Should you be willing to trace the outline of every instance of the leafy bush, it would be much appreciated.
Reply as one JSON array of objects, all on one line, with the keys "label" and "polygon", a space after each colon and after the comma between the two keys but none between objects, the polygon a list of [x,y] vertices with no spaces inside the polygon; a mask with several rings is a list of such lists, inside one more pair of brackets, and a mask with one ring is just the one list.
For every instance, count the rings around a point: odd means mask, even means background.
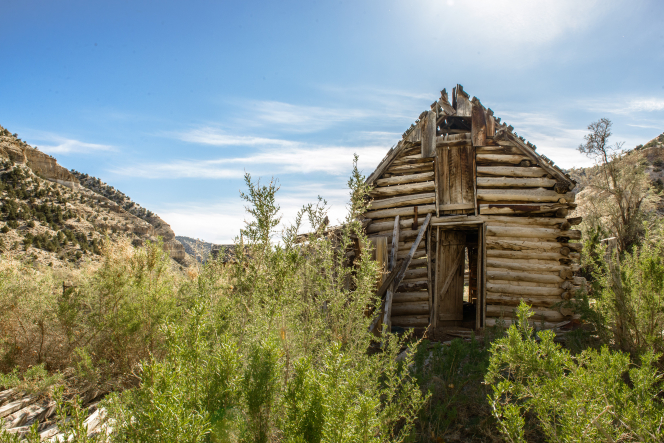
[{"label": "leafy bush", "polygon": [[[183,441],[400,442],[409,437],[417,414],[425,400],[409,370],[413,356],[409,354],[403,362],[395,359],[407,339],[388,334],[383,352],[368,354],[374,336],[367,331],[371,320],[364,313],[368,306],[377,306],[373,297],[378,270],[370,255],[364,253],[350,262],[346,254],[353,244],[352,235],[366,240],[357,217],[363,210],[368,190],[356,168],[351,180],[351,210],[342,228],[322,236],[325,216],[324,201],[303,208],[293,225],[285,228],[278,244],[272,241],[279,218],[275,195],[279,186],[274,181],[267,185],[254,184],[246,175],[248,211],[253,217],[236,245],[235,262],[225,266],[213,261],[180,289],[186,313],[180,322],[168,322],[168,353],[164,359],[152,358],[144,363],[140,387],[115,398],[112,409],[118,425],[117,441]],[[299,244],[297,233],[305,216],[315,232]]]},{"label": "leafy bush", "polygon": [[509,442],[524,442],[541,433],[551,442],[567,441],[582,442],[609,441],[631,441],[656,442],[664,440],[664,430],[661,426],[664,406],[659,395],[662,388],[661,374],[657,370],[655,364],[659,356],[651,351],[641,355],[641,367],[631,366],[629,355],[619,352],[612,352],[605,346],[599,351],[592,349],[586,350],[575,356],[555,343],[553,331],[540,331],[536,337],[528,321],[530,307],[522,302],[518,309],[518,325],[510,326],[506,337],[496,340],[491,347],[491,359],[486,381],[492,388],[490,403],[501,432]]}]

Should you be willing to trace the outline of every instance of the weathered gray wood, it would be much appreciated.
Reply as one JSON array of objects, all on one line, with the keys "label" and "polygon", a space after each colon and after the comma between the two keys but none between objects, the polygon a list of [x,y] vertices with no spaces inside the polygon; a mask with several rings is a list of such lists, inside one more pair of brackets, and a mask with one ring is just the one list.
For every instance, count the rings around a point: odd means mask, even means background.
[{"label": "weathered gray wood", "polygon": [[567,220],[563,218],[549,217],[520,217],[510,216],[488,215],[483,215],[482,217],[488,225],[495,224],[512,225],[541,226],[558,226]]},{"label": "weathered gray wood", "polygon": [[505,187],[520,188],[547,188],[555,185],[555,180],[546,178],[524,178],[502,177],[477,177],[477,184],[478,188],[501,188]]},{"label": "weathered gray wood", "polygon": [[429,322],[428,319],[428,315],[411,315],[407,316],[397,316],[392,318],[393,326],[397,326],[406,328],[427,327]]},{"label": "weathered gray wood", "polygon": [[559,194],[554,191],[540,188],[536,189],[519,189],[515,190],[507,189],[478,189],[478,200],[488,202],[494,201],[535,202],[551,202],[566,203],[573,202],[575,198],[573,193]]},{"label": "weathered gray wood", "polygon": [[[392,271],[396,265],[400,227],[399,220],[399,216],[396,216],[393,229],[392,238],[392,242],[389,260],[388,270]],[[385,302],[385,310],[383,322],[387,329],[387,332],[391,332],[391,310],[393,295],[398,284],[393,281],[391,285],[388,289]]]},{"label": "weathered gray wood", "polygon": [[[454,259],[452,267],[448,271],[445,280],[440,280],[444,282],[440,288],[437,292],[436,297],[444,297],[448,290],[456,274],[460,264],[464,257],[465,249],[464,247],[461,247],[458,254]],[[443,267],[441,262],[438,267],[440,272],[443,271],[442,267]],[[441,315],[441,312],[436,312],[435,314],[438,319]],[[441,276],[443,275],[441,272]]]},{"label": "weathered gray wood", "polygon": [[[385,218],[394,217],[398,215],[403,217],[406,216],[414,216],[414,207],[412,206],[410,207],[394,208],[378,210],[369,211],[364,214],[364,218],[375,219],[380,219]],[[435,212],[435,205],[418,205],[418,213],[421,214],[431,213]]]},{"label": "weathered gray wood", "polygon": [[369,205],[369,209],[373,211],[375,210],[405,206],[416,206],[430,204],[435,202],[435,197],[434,193],[421,193],[423,194],[418,194],[394,197],[377,200],[372,201]]},{"label": "weathered gray wood", "polygon": [[559,213],[563,210],[566,214],[568,203],[533,203],[527,204],[511,203],[507,204],[499,203],[491,203],[487,204],[480,204],[480,214],[485,215],[498,215],[521,214],[540,214],[555,213],[556,217],[564,217],[564,215]]},{"label": "weathered gray wood", "polygon": [[422,315],[429,314],[429,310],[428,301],[422,301],[418,302],[413,302],[393,304],[392,307],[393,312],[392,314],[393,316],[414,315]]},{"label": "weathered gray wood", "polygon": [[519,251],[553,252],[562,250],[565,247],[569,245],[569,243],[564,244],[564,245],[558,242],[539,242],[529,241],[510,239],[511,240],[497,239],[494,237],[487,237],[487,249],[497,249]]},{"label": "weathered gray wood", "polygon": [[487,291],[501,293],[506,293],[518,295],[526,295],[559,296],[565,291],[561,288],[556,288],[533,286],[522,286],[502,284],[487,283]]},{"label": "weathered gray wood", "polygon": [[433,161],[428,162],[416,164],[407,164],[390,166],[387,171],[388,173],[393,174],[412,174],[416,173],[423,172],[433,171]]},{"label": "weathered gray wood", "polygon": [[431,158],[435,156],[436,142],[436,130],[437,126],[436,117],[436,113],[432,111],[429,111],[422,121],[422,131],[421,154],[422,158]]},{"label": "weathered gray wood", "polygon": [[490,249],[487,252],[487,257],[498,258],[528,260],[556,260],[568,258],[566,255],[562,255],[559,251],[551,252],[540,252],[529,250],[512,250]]},{"label": "weathered gray wood", "polygon": [[573,217],[566,220],[573,226],[576,225],[578,225],[582,222],[583,218],[584,217]]},{"label": "weathered gray wood", "polygon": [[454,101],[453,106],[455,107],[457,116],[470,117],[472,116],[472,106],[470,100],[470,96],[463,91],[463,86],[459,85],[454,89]]},{"label": "weathered gray wood", "polygon": [[371,197],[379,197],[392,196],[407,195],[426,192],[433,192],[435,187],[433,181],[427,181],[425,182],[411,183],[407,184],[377,187],[372,190],[370,194]]},{"label": "weathered gray wood", "polygon": [[37,401],[38,397],[33,395],[29,395],[22,398],[9,403],[1,407],[0,408],[0,418],[3,418]]},{"label": "weathered gray wood", "polygon": [[422,240],[431,219],[431,214],[428,214],[425,219],[420,229],[420,231],[416,239],[411,247],[408,255],[404,260],[398,275],[395,278],[395,286],[398,286],[403,278],[416,250],[417,250]]},{"label": "weathered gray wood", "polygon": [[562,302],[562,298],[558,296],[536,296],[487,292],[487,301],[492,304],[501,304],[513,306],[517,306],[522,300],[530,306],[543,307],[549,307]]},{"label": "weathered gray wood", "polygon": [[423,173],[397,176],[386,178],[382,178],[375,181],[376,186],[387,186],[421,182],[432,181],[434,180],[434,172],[425,172]]},{"label": "weathered gray wood", "polygon": [[441,96],[439,100],[438,99],[438,104],[441,108],[442,114],[447,115],[454,115],[456,111],[453,107],[449,102],[448,95],[445,88],[441,92]]},{"label": "weathered gray wood", "polygon": [[[556,310],[544,308],[536,307],[530,309],[533,313],[532,319],[536,320],[541,319],[547,320],[553,322],[564,320],[565,316]],[[491,305],[487,307],[487,315],[497,317],[502,316],[515,318],[516,316],[515,308],[506,306]]]},{"label": "weathered gray wood", "polygon": [[488,224],[488,236],[501,237],[530,238],[549,239],[555,239],[560,237],[564,237],[574,239],[581,239],[581,231],[573,230],[561,231],[560,229],[535,227],[517,226],[499,226]]},{"label": "weathered gray wood", "polygon": [[488,163],[495,164],[493,163],[504,164],[518,164],[524,160],[528,160],[528,157],[521,155],[508,155],[492,154],[488,154],[478,153],[476,159],[478,163]]},{"label": "weathered gray wood", "polygon": [[[542,328],[547,329],[553,329],[561,326],[565,324],[569,323],[569,321],[557,322],[549,322],[537,320],[531,318],[528,322],[535,328],[538,330]],[[516,319],[507,318],[503,319],[492,317],[486,319],[485,324],[486,327],[491,327],[495,326],[501,322],[507,327],[516,322]]]},{"label": "weathered gray wood", "polygon": [[428,291],[417,291],[413,292],[397,292],[394,294],[393,303],[423,302],[422,301],[428,302]]},{"label": "weathered gray wood", "polygon": [[400,226],[400,217],[397,215],[394,222],[392,242],[391,246],[388,271],[392,271],[396,264],[397,257],[399,236]]},{"label": "weathered gray wood", "polygon": [[506,177],[530,177],[534,178],[539,177],[544,177],[548,175],[547,171],[539,167],[525,167],[503,166],[477,166],[477,171],[478,175]]},{"label": "weathered gray wood", "polygon": [[485,144],[487,128],[486,125],[486,121],[484,109],[480,102],[477,98],[473,98],[472,103],[472,110],[471,137],[473,146],[482,146]]},{"label": "weathered gray wood", "polygon": [[552,262],[553,264],[543,264],[524,262],[520,260],[516,260],[501,259],[492,257],[487,260],[487,266],[490,268],[498,268],[519,271],[542,272],[559,272],[562,270],[567,270],[571,271],[570,267],[566,265],[561,265],[556,262]]},{"label": "weathered gray wood", "polygon": [[397,158],[408,145],[406,142],[400,141],[395,148],[392,149],[381,162],[373,173],[366,179],[365,183],[369,184],[373,184],[375,180],[379,178],[388,168],[394,159]]},{"label": "weathered gray wood", "polygon": [[521,282],[529,282],[555,284],[561,283],[564,281],[559,275],[541,274],[529,272],[502,271],[489,268],[487,271],[487,277],[492,280],[516,281]]}]

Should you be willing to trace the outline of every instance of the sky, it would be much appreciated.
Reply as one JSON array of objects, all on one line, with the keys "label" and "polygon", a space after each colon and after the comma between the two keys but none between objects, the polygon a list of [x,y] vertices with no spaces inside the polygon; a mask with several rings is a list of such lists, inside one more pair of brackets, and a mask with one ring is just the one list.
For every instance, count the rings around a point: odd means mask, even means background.
[{"label": "sky", "polygon": [[0,124],[33,146],[56,157],[60,165],[99,177],[170,223],[175,233],[217,243],[231,243],[247,218],[239,192],[245,190],[244,173],[266,184],[274,176],[281,187],[276,197],[287,224],[301,206],[323,197],[328,201],[332,223],[344,218],[348,197],[347,183],[355,152],[364,175],[369,175],[410,124],[439,97],[443,87],[450,92],[457,82],[562,168],[588,166],[591,162],[576,151],[590,123],[606,116],[614,122],[612,142],[624,142],[629,149],[664,132],[664,3],[660,1],[529,0],[291,1],[64,1],[0,0],[3,22],[0,28]]}]

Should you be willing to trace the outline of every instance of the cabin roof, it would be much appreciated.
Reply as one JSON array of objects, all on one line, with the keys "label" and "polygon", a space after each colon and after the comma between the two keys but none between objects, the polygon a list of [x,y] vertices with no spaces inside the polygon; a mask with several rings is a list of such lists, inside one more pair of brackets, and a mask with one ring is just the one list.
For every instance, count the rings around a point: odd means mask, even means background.
[{"label": "cabin roof", "polygon": [[[569,191],[575,187],[576,183],[571,177],[562,170],[551,160],[545,156],[536,152],[536,146],[514,132],[513,127],[501,122],[500,118],[494,117],[493,110],[484,108],[479,100],[474,96],[472,100],[468,100],[469,96],[463,89],[462,85],[457,85],[453,94],[453,103],[450,105],[446,90],[441,91],[441,98],[430,106],[432,110],[437,110],[439,115],[469,117],[471,106],[479,106],[489,116],[495,120],[495,135],[486,137],[497,142],[501,141],[510,142],[535,164],[545,170]],[[373,172],[366,178],[366,183],[373,184],[389,167],[402,151],[412,144],[413,132],[421,128],[427,111],[424,111],[416,121],[404,132],[401,140],[389,150]],[[461,99],[457,100],[458,95]]]}]

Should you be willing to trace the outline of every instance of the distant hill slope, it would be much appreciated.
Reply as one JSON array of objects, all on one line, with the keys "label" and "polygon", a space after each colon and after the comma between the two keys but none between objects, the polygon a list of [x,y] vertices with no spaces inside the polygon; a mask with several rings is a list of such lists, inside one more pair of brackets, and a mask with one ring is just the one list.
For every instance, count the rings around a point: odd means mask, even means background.
[{"label": "distant hill slope", "polygon": [[55,266],[66,261],[77,263],[87,257],[97,261],[101,243],[107,238],[112,242],[122,236],[131,238],[133,244],[141,244],[147,240],[156,241],[159,235],[164,241],[164,248],[174,260],[186,265],[189,260],[182,245],[175,239],[175,235],[170,226],[156,215],[134,203],[127,196],[95,178],[75,171],[69,171],[58,164],[56,159],[30,146],[0,125],[0,252],[3,256]]},{"label": "distant hill slope", "polygon": [[200,263],[206,262],[213,246],[213,244],[202,240],[184,236],[176,236],[175,239],[179,241],[184,247],[186,253],[194,259]]}]

